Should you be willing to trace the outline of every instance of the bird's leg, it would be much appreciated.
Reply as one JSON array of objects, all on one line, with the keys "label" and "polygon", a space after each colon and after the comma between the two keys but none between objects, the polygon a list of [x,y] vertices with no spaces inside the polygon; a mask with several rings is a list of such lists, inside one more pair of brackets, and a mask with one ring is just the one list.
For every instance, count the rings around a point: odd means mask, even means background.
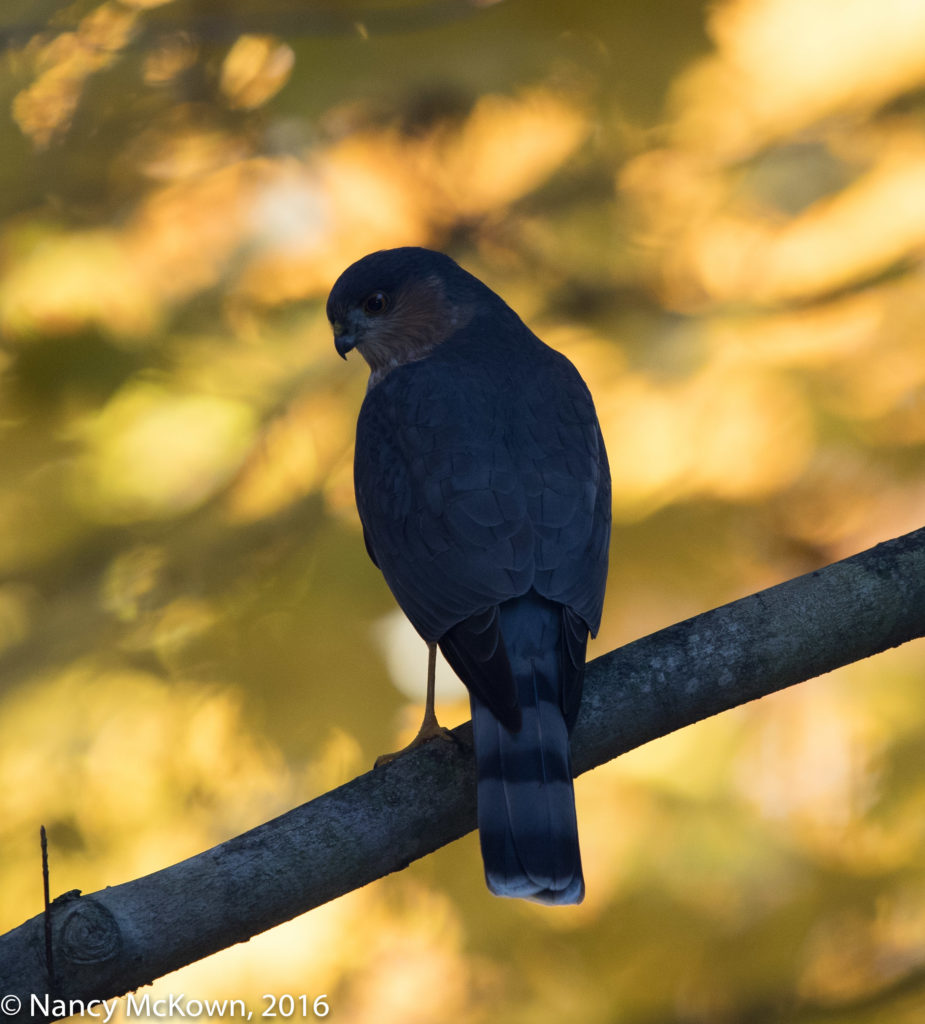
[{"label": "bird's leg", "polygon": [[375,767],[382,766],[436,738],[457,742],[456,738],[451,731],[440,726],[435,713],[435,680],[437,643],[428,643],[428,662],[427,685],[424,717],[420,728],[417,734],[410,744],[398,751],[382,755],[376,759]]}]

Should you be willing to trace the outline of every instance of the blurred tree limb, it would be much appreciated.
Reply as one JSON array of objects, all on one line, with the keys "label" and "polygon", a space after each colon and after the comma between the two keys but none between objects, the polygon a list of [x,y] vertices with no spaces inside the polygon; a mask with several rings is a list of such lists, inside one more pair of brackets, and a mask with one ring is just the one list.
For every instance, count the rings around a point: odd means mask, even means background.
[{"label": "blurred tree limb", "polygon": [[[153,874],[84,897],[70,893],[51,904],[57,980],[53,995],[65,999],[107,998],[130,991],[180,967],[257,934],[404,866],[469,832],[475,825],[475,789],[468,723],[455,731],[464,742],[460,747],[436,743],[353,781],[219,846]],[[841,561],[672,626],[596,659],[588,667],[583,705],[572,743],[576,775],[647,742],[730,708],[925,635],[925,527]],[[45,967],[43,914],[0,937],[0,992],[22,998],[21,1020],[31,1019],[29,996],[50,991]]]},{"label": "blurred tree limb", "polygon": [[[146,18],[147,32],[133,39],[126,48],[143,46],[151,33],[189,32],[198,39],[214,42],[231,42],[244,33],[284,34],[289,37],[310,36],[334,37],[346,35],[368,36],[425,30],[479,14],[481,9],[502,0],[432,0],[428,2],[397,3],[391,5],[335,2],[309,6],[298,1],[256,5],[245,1],[234,4],[192,3],[168,6],[166,11],[151,9]],[[67,8],[56,0],[52,0],[46,21],[36,16],[39,12],[32,10],[28,20],[0,23],[0,54],[5,48],[25,45],[31,37],[41,34],[51,36],[74,31],[74,24],[60,25],[51,20],[56,8]]]}]

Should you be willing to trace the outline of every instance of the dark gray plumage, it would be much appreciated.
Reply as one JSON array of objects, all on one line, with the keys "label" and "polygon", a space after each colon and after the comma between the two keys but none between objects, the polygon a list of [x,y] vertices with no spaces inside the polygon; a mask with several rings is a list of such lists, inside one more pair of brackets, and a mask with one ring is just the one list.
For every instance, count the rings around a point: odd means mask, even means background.
[{"label": "dark gray plumage", "polygon": [[495,893],[561,904],[581,901],[583,887],[567,742],[580,702],[587,636],[599,627],[606,575],[610,524],[610,478],[604,446],[589,391],[570,361],[540,341],[495,293],[443,254],[415,247],[373,253],[348,268],[335,284],[326,307],[341,356],[356,347],[370,365],[370,382],[357,425],[354,487],[367,548],[406,615],[428,644],[436,643],[470,691],[478,773],[479,830],[488,885]]}]

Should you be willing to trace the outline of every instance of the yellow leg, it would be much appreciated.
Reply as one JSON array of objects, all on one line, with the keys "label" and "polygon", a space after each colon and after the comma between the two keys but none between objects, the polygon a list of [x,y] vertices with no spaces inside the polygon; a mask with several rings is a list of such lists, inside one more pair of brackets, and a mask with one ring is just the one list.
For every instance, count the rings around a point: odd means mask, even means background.
[{"label": "yellow leg", "polygon": [[435,680],[437,643],[428,643],[428,664],[427,685],[424,717],[420,728],[417,734],[410,744],[396,752],[385,754],[378,757],[375,762],[375,767],[382,766],[436,738],[457,742],[455,736],[448,730],[439,725],[435,712]]}]

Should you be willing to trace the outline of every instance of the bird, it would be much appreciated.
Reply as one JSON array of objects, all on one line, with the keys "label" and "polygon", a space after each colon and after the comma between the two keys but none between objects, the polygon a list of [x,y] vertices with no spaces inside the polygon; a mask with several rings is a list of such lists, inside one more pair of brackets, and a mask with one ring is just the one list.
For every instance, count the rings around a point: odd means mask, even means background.
[{"label": "bird", "polygon": [[406,751],[448,733],[439,726],[434,709],[434,672],[437,647],[469,690],[477,780],[477,817],[486,881],[492,893],[556,906],[582,902],[584,889],[568,739],[579,711],[588,637],[599,629],[607,574],[611,518],[609,461],[591,395],[577,369],[565,356],[542,342],[495,292],[443,252],[410,246],[373,252],[349,266],[334,283],[326,307],[337,353],[345,359],[354,348],[369,365],[368,385],[357,419],[354,465],[355,496],[367,551],[404,613],[429,647],[427,693],[423,726]]}]

